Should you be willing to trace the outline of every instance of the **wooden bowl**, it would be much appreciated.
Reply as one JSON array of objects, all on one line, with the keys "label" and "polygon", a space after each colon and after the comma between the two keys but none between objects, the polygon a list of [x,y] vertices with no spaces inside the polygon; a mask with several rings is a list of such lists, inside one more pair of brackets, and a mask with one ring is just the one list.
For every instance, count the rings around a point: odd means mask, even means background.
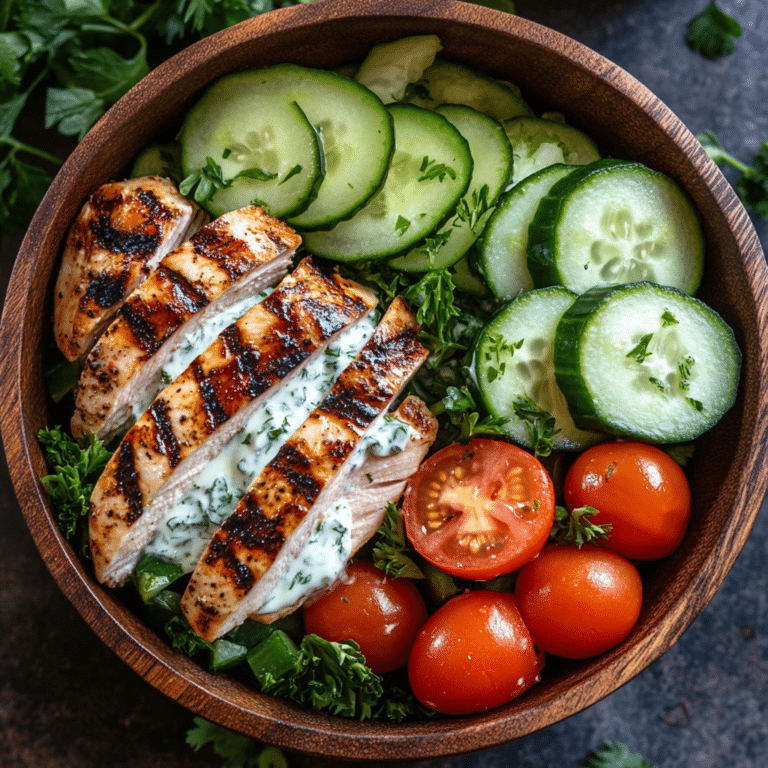
[{"label": "wooden bowl", "polygon": [[[748,217],[729,185],[690,133],[657,98],[620,68],[578,43],[524,19],[461,2],[398,0],[328,0],[269,13],[203,40],[156,69],[123,98],[84,138],[53,182],[26,235],[10,282],[2,324],[2,436],[18,498],[37,546],[60,587],[99,636],[146,681],[197,714],[266,742],[311,754],[360,760],[417,759],[483,749],[528,734],[581,710],[618,688],[666,651],[712,598],[745,542],[766,490],[766,470],[760,454],[766,431],[766,270],[760,245]],[[112,592],[97,583],[59,533],[39,479],[46,471],[35,433],[49,421],[42,375],[42,352],[50,333],[51,292],[64,235],[87,195],[100,183],[124,175],[135,152],[151,141],[173,137],[186,108],[215,77],[229,71],[288,61],[325,68],[362,58],[372,43],[425,32],[440,35],[446,55],[517,83],[535,109],[557,109],[597,139],[603,153],[641,161],[676,178],[689,193],[702,214],[708,243],[706,273],[700,296],[720,312],[734,330],[745,359],[737,403],[716,428],[701,439],[690,471],[694,500],[692,523],[682,547],[672,556],[644,572],[646,596],[640,621],[620,648],[585,662],[548,661],[543,681],[510,704],[481,715],[401,724],[351,721],[307,710],[277,698],[261,695],[223,675],[211,675],[174,650],[133,616]]]}]

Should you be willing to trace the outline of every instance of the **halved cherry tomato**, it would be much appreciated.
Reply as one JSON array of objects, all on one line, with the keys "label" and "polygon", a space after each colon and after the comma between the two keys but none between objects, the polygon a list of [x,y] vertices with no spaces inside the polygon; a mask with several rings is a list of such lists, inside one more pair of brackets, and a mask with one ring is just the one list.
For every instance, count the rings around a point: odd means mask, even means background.
[{"label": "halved cherry tomato", "polygon": [[408,537],[417,551],[426,559],[449,574],[476,580],[486,580],[515,570],[535,557],[547,541],[553,522],[555,502],[552,482],[540,462],[528,452],[505,442],[485,439],[474,439],[465,445],[453,444],[441,450],[425,461],[409,482],[403,501],[403,516]]},{"label": "halved cherry tomato", "polygon": [[374,672],[381,674],[404,665],[417,634],[427,618],[425,603],[413,582],[405,578],[392,579],[371,563],[363,560],[356,560],[348,566],[346,578],[323,593],[314,601],[304,606],[305,632],[316,634],[328,641],[354,640],[358,644],[367,664]]},{"label": "halved cherry tomato", "polygon": [[587,658],[602,653],[623,641],[637,622],[642,605],[642,582],[636,567],[627,559],[615,553],[589,545],[579,549],[575,546],[547,545],[536,560],[523,567],[517,577],[515,592],[518,608],[535,641],[545,652],[568,658]]},{"label": "halved cherry tomato", "polygon": [[412,648],[408,663],[409,680],[415,696],[424,705],[443,714],[459,715],[480,712],[505,704],[539,680],[545,657],[535,646],[532,638],[522,619],[511,594],[478,589],[453,598],[430,617],[420,632]]},{"label": "halved cherry tomato", "polygon": [[650,560],[664,557],[675,551],[683,539],[689,522],[691,506],[691,491],[684,471],[667,453],[651,445],[629,441],[604,443],[592,447],[578,457],[567,473],[564,490],[566,504],[570,510],[583,506],[593,506],[599,513],[590,519],[596,524],[610,523],[612,527],[608,539],[600,542],[601,546],[631,559]]}]

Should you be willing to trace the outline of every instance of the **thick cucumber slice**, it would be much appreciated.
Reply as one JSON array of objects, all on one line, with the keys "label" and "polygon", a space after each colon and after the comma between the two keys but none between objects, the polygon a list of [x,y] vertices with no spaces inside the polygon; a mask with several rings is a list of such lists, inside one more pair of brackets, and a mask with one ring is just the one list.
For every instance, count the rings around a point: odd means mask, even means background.
[{"label": "thick cucumber slice", "polygon": [[162,144],[154,144],[147,147],[135,157],[131,170],[131,177],[136,178],[153,175],[170,179],[178,184],[182,179],[180,163],[181,159],[181,150],[178,142],[169,142]]},{"label": "thick cucumber slice", "polygon": [[[284,168],[272,183],[280,192],[293,185],[299,188],[302,177],[312,174],[311,164],[293,151],[292,142],[302,137],[291,135],[289,128],[270,119],[272,110],[285,103],[296,102],[319,135],[325,167],[318,174],[309,195],[292,210],[283,212],[293,226],[303,229],[328,228],[338,221],[353,215],[379,188],[386,174],[394,147],[394,134],[391,116],[376,96],[353,80],[337,73],[289,64],[231,75],[216,82],[194,109],[204,121],[195,131],[203,145],[192,157],[192,146],[185,146],[184,159],[185,171],[196,162],[204,165],[206,152],[221,164],[222,144],[236,157],[235,147],[248,149],[249,142],[266,140],[262,159],[253,147],[240,164],[230,169],[235,172],[250,163],[280,162]],[[182,142],[193,124],[189,116],[182,132]],[[264,121],[271,133],[260,134],[257,127]],[[213,198],[218,204],[226,193],[222,192]]]},{"label": "thick cucumber slice", "polygon": [[662,443],[684,442],[694,439],[712,427],[733,404],[738,387],[741,355],[731,330],[718,314],[698,300],[672,288],[644,282],[617,286],[595,287],[580,296],[564,314],[557,328],[554,347],[554,364],[557,381],[566,398],[576,423],[585,428],[603,429],[614,434]]},{"label": "thick cucumber slice", "polygon": [[504,126],[514,151],[514,165],[512,183],[516,184],[536,171],[553,164],[582,165],[600,159],[600,154],[594,141],[583,132],[558,120],[530,117],[520,117],[505,121]]},{"label": "thick cucumber slice", "polygon": [[540,410],[555,418],[555,428],[560,430],[552,440],[553,448],[565,450],[579,450],[597,442],[604,436],[599,433],[581,430],[576,427],[569,412],[566,400],[555,381],[552,353],[555,331],[562,315],[574,302],[576,295],[561,286],[525,292],[501,310],[481,332],[475,352],[475,374],[481,397],[491,415],[508,418],[505,429],[508,436],[521,445],[532,449],[533,443],[530,425],[516,415],[514,405],[519,398],[530,398]]},{"label": "thick cucumber slice", "polygon": [[393,268],[408,271],[422,272],[455,264],[469,249],[481,233],[493,210],[495,204],[511,173],[512,161],[512,149],[500,122],[470,107],[459,105],[445,105],[435,110],[455,126],[468,142],[474,163],[470,185],[459,203],[454,216],[434,235],[429,238],[430,244],[422,244],[408,253],[389,262]]},{"label": "thick cucumber slice", "polygon": [[393,117],[395,130],[395,151],[384,185],[353,218],[341,222],[329,231],[305,233],[304,244],[309,251],[329,259],[348,262],[392,256],[410,248],[439,227],[454,210],[459,200],[466,191],[472,174],[473,162],[468,143],[449,121],[437,113],[411,105],[393,104],[388,107]]},{"label": "thick cucumber slice", "polygon": [[421,78],[425,69],[433,63],[436,55],[443,47],[437,35],[421,35],[402,38],[373,46],[355,74],[355,80],[375,93],[385,104],[403,100],[407,86]]},{"label": "thick cucumber slice", "polygon": [[242,172],[260,170],[264,172],[264,179],[240,177],[228,187],[215,193],[205,207],[214,217],[254,203],[261,204],[274,217],[283,217],[305,209],[314,198],[324,173],[324,160],[317,133],[298,104],[272,85],[269,70],[260,70],[255,72],[238,73],[224,77],[214,83],[188,113],[180,134],[182,170],[186,176],[206,166],[208,156],[218,164],[226,181],[232,179]]},{"label": "thick cucumber slice", "polygon": [[491,78],[467,66],[439,58],[426,70],[423,75],[406,93],[406,98],[415,104],[431,109],[435,109],[444,104],[460,104],[469,106],[500,121],[523,115],[532,115],[533,113],[516,88]]},{"label": "thick cucumber slice", "polygon": [[554,185],[542,199],[530,227],[527,248],[529,272],[537,288],[558,283],[580,294],[593,286],[645,281],[672,286],[690,294],[695,293],[702,277],[705,241],[699,215],[687,195],[672,179],[641,164],[617,160],[602,160],[577,169]]},{"label": "thick cucumber slice", "polygon": [[575,166],[556,164],[542,169],[524,179],[507,192],[497,204],[478,242],[478,266],[495,297],[502,301],[509,301],[523,291],[530,290],[533,286],[527,263],[528,229],[541,199],[558,180],[568,175]]}]

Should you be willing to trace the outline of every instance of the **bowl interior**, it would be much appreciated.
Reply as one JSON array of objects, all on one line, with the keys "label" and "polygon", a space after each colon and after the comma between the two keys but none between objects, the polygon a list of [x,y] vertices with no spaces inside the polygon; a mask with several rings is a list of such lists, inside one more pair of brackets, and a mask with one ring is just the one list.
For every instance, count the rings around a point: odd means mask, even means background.
[{"label": "bowl interior", "polygon": [[[54,181],[24,240],[8,292],[2,325],[4,408],[2,412],[3,441],[20,503],[41,554],[65,593],[106,643],[149,682],[196,713],[264,741],[313,754],[364,759],[414,759],[474,750],[512,740],[577,712],[619,687],[669,648],[712,597],[744,543],[766,489],[766,475],[755,450],[764,437],[765,268],[760,245],[743,207],[693,137],[659,100],[619,68],[574,41],[518,17],[450,0],[435,2],[326,0],[261,16],[198,43],[154,71],[115,106],[82,141]],[[586,662],[548,661],[543,682],[506,706],[479,716],[400,724],[349,721],[305,710],[288,702],[260,695],[224,675],[212,676],[170,648],[132,615],[113,593],[97,584],[58,532],[38,479],[47,472],[34,435],[51,418],[42,383],[42,356],[48,340],[51,293],[62,242],[85,197],[102,182],[123,176],[137,151],[151,141],[173,138],[187,106],[221,73],[286,61],[327,68],[362,58],[373,43],[410,34],[439,34],[446,55],[518,84],[538,114],[543,108],[561,110],[570,122],[589,131],[605,154],[641,161],[674,177],[685,187],[702,214],[709,246],[701,296],[732,326],[745,359],[737,404],[713,431],[701,439],[690,467],[695,509],[688,536],[675,555],[644,569],[645,602],[641,618],[631,636],[618,649]]]}]

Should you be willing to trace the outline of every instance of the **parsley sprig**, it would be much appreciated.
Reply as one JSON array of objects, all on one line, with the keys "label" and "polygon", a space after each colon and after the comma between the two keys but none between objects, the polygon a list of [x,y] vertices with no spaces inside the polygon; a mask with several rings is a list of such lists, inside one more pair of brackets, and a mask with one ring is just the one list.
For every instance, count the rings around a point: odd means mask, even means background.
[{"label": "parsley sprig", "polygon": [[389,503],[386,508],[384,518],[378,530],[376,542],[373,551],[373,563],[387,574],[394,578],[404,577],[414,579],[424,579],[424,574],[415,559],[415,551],[408,541],[406,536],[401,512],[393,503]]},{"label": "parsley sprig", "polygon": [[590,506],[579,507],[569,512],[566,507],[557,506],[555,510],[554,522],[549,538],[559,544],[573,544],[579,548],[596,540],[609,538],[612,526],[608,524],[595,524],[590,518],[598,514],[598,510]]},{"label": "parsley sprig", "polygon": [[513,403],[513,409],[517,418],[525,422],[530,435],[535,457],[545,457],[550,455],[553,449],[552,438],[561,431],[556,425],[556,420],[550,413],[541,409],[530,397],[521,395]]},{"label": "parsley sprig", "polygon": [[708,130],[696,135],[698,139],[707,153],[717,165],[729,165],[741,172],[742,176],[738,179],[735,190],[745,206],[763,219],[768,219],[768,141],[764,141],[753,159],[751,165],[741,161],[725,150],[720,142],[712,131]]},{"label": "parsley sprig", "polygon": [[591,752],[581,768],[656,768],[640,755],[631,752],[628,746],[620,742],[610,741],[605,741],[602,747]]},{"label": "parsley sprig", "polygon": [[738,21],[718,7],[717,3],[713,0],[701,13],[697,15],[689,22],[687,30],[687,42],[692,49],[711,59],[717,59],[730,54],[735,50],[734,39],[742,36],[742,28]]}]

